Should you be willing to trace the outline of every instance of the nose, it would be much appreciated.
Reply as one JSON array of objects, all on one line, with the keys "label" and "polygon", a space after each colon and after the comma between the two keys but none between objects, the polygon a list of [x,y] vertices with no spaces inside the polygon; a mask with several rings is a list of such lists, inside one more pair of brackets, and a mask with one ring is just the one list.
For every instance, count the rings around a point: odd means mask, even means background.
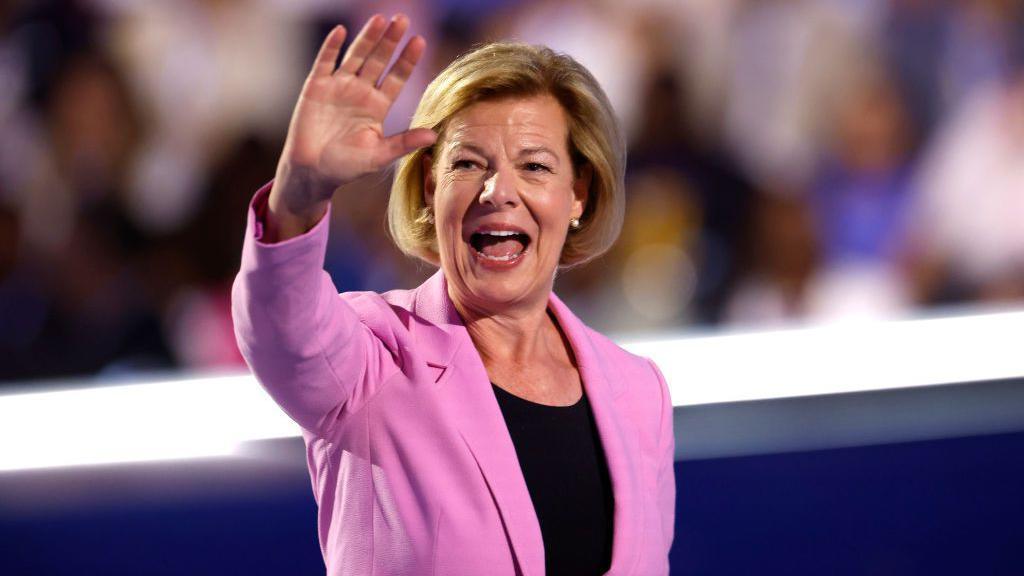
[{"label": "nose", "polygon": [[484,188],[480,195],[479,200],[482,204],[489,204],[496,208],[505,206],[514,207],[520,203],[514,171],[509,168],[499,167],[484,181]]}]

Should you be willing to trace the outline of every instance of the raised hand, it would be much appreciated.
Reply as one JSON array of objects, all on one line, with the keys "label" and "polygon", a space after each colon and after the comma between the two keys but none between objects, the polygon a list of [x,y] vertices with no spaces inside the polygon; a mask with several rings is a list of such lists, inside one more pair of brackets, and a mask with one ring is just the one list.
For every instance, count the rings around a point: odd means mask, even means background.
[{"label": "raised hand", "polygon": [[424,39],[417,35],[407,43],[393,66],[386,68],[409,25],[408,17],[397,15],[389,21],[376,14],[368,21],[343,57],[338,70],[334,67],[347,33],[344,27],[338,26],[329,33],[306,80],[294,111],[269,202],[267,240],[272,242],[304,233],[322,216],[335,189],[364,175],[378,171],[400,157],[421,147],[431,145],[436,139],[436,134],[430,129],[413,129],[389,136],[384,135],[382,125],[385,117],[426,48]]}]

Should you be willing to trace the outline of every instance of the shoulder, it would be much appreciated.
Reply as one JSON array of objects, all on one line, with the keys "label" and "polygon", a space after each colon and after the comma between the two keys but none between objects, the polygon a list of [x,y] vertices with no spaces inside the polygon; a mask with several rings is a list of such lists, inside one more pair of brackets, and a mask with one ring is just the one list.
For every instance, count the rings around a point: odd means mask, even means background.
[{"label": "shoulder", "polygon": [[397,289],[382,293],[364,291],[343,293],[339,296],[346,300],[364,322],[377,323],[382,321],[397,322],[409,328],[415,325],[429,324],[439,326],[460,322],[451,310],[452,306],[448,302],[444,276],[439,270],[416,288],[408,289]]},{"label": "shoulder", "polygon": [[667,384],[660,370],[651,359],[628,351],[608,337],[588,327],[584,327],[584,332],[592,348],[594,363],[603,375],[611,391],[618,414],[625,420],[631,422],[636,431],[642,452],[649,454],[658,454],[661,447],[671,440],[672,402]]},{"label": "shoulder", "polygon": [[610,337],[586,325],[581,323],[584,332],[593,348],[600,354],[606,357],[608,364],[616,364],[619,368],[634,372],[644,378],[660,377],[660,373],[654,363],[650,358],[633,353],[624,348]]},{"label": "shoulder", "polygon": [[647,358],[631,353],[607,336],[584,323],[558,296],[552,293],[550,305],[574,347],[585,347],[585,350],[577,350],[577,357],[582,353],[588,363],[605,375],[613,396],[617,398],[623,395],[637,396],[650,398],[659,397],[664,383],[660,373],[652,362]]},{"label": "shoulder", "polygon": [[394,290],[382,293],[370,291],[353,291],[340,293],[339,297],[346,301],[362,317],[371,318],[378,316],[400,315],[402,311],[409,313],[412,308],[415,290]]},{"label": "shoulder", "polygon": [[621,367],[633,370],[646,371],[650,372],[651,362],[648,358],[632,353],[604,334],[588,326],[584,325],[584,330],[595,349],[607,356],[610,362],[614,362]]},{"label": "shoulder", "polygon": [[415,300],[416,290],[392,290],[384,293],[366,291],[348,292],[343,292],[337,295],[351,306],[360,322],[365,323],[374,333],[388,332],[402,327],[408,329],[412,321],[413,304]]},{"label": "shoulder", "polygon": [[644,403],[661,405],[667,392],[667,386],[660,371],[652,360],[646,357],[632,353],[604,334],[580,322],[581,331],[592,351],[593,356],[599,368],[607,377],[614,397],[634,400]]},{"label": "shoulder", "polygon": [[446,306],[443,278],[436,275],[414,289],[398,289],[380,293],[369,291],[355,291],[342,293],[338,295],[354,310],[360,321],[378,336],[410,337],[414,334],[436,336],[436,332],[451,324],[458,322],[448,310],[451,306]]}]

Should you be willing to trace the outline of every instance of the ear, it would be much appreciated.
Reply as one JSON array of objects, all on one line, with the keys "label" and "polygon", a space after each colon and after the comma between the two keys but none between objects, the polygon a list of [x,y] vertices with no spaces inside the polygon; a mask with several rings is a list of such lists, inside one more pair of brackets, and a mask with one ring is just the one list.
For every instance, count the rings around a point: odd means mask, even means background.
[{"label": "ear", "polygon": [[421,158],[421,166],[423,177],[423,198],[425,206],[433,208],[434,195],[436,184],[433,172],[433,159],[432,154],[428,152],[423,154]]},{"label": "ear", "polygon": [[580,218],[584,212],[587,202],[589,199],[590,188],[593,176],[593,170],[591,165],[587,163],[580,168],[573,182],[573,194],[574,196],[571,214],[572,218]]}]

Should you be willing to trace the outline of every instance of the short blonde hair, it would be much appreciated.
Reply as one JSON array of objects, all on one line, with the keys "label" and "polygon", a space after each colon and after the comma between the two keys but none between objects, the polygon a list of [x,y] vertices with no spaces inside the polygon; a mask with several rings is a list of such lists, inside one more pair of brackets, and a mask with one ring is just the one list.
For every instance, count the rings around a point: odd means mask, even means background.
[{"label": "short blonde hair", "polygon": [[[583,264],[607,251],[619,235],[624,213],[624,175],[626,156],[625,142],[609,100],[592,74],[572,58],[541,46],[504,42],[485,45],[459,57],[431,82],[421,99],[411,123],[412,128],[429,127],[439,134],[438,143],[443,140],[448,123],[455,114],[480,101],[548,94],[554,97],[565,111],[568,125],[568,144],[576,175],[587,165],[593,172],[585,208],[578,227],[570,231],[561,254],[560,266],[567,267]],[[424,156],[435,152],[429,147],[408,154],[399,161],[391,190],[388,211],[388,224],[391,237],[401,251],[436,265],[439,261],[436,231],[424,200]]]}]

